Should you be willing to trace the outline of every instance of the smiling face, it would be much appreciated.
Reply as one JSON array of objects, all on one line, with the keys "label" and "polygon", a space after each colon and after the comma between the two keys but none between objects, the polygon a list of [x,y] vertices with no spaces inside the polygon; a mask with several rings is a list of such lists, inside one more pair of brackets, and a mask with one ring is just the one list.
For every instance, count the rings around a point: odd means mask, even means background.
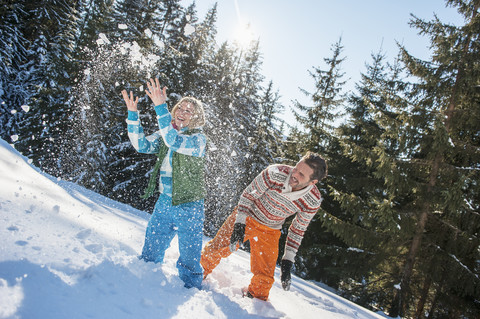
[{"label": "smiling face", "polygon": [[193,115],[195,110],[193,105],[191,103],[184,101],[178,107],[175,112],[174,117],[174,121],[176,126],[181,129],[188,126]]},{"label": "smiling face", "polygon": [[292,188],[293,191],[297,191],[302,189],[310,185],[315,184],[319,181],[310,179],[314,171],[310,166],[303,161],[300,161],[295,167],[292,172],[290,177],[289,184]]}]

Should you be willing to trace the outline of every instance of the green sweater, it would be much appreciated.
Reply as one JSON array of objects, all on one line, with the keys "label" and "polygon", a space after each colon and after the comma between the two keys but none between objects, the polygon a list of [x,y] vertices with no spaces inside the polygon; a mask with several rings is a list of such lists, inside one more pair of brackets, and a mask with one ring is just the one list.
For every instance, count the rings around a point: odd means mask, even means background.
[{"label": "green sweater", "polygon": [[[205,183],[204,179],[205,171],[205,161],[204,157],[200,157],[185,155],[177,152],[173,152],[172,165],[172,205],[178,205],[199,200],[205,198]],[[157,176],[164,159],[168,151],[168,147],[161,141],[160,151],[157,155],[158,158],[148,184],[146,191],[142,198],[147,198],[154,194],[158,182],[157,180]],[[196,129],[182,133],[188,135],[196,133]]]}]

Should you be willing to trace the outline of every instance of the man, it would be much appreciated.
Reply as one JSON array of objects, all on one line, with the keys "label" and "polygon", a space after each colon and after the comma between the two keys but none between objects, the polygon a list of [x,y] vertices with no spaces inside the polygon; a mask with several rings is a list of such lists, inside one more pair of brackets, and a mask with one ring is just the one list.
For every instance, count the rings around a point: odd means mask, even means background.
[{"label": "man", "polygon": [[317,154],[309,152],[293,167],[285,165],[271,165],[259,174],[244,191],[237,206],[221,227],[214,239],[207,243],[202,252],[201,263],[204,270],[204,279],[220,262],[221,258],[227,257],[245,241],[250,240],[251,271],[253,275],[249,287],[243,289],[244,295],[266,301],[274,281],[274,272],[278,255],[278,244],[282,225],[289,216],[295,215],[288,232],[284,253],[281,265],[281,279],[283,288],[289,291],[291,278],[291,268],[307,227],[321,205],[321,195],[315,184],[327,175],[327,165],[324,159]]}]

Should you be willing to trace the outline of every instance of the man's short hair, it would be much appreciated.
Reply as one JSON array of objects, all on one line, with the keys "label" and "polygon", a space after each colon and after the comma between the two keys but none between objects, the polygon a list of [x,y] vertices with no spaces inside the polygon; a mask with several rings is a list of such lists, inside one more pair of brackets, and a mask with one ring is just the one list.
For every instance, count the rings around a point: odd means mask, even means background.
[{"label": "man's short hair", "polygon": [[327,171],[328,171],[327,163],[324,158],[322,158],[319,154],[309,151],[302,157],[301,161],[304,161],[308,166],[312,168],[314,172],[313,173],[311,177],[311,180],[317,180],[319,181],[326,177],[328,173]]}]

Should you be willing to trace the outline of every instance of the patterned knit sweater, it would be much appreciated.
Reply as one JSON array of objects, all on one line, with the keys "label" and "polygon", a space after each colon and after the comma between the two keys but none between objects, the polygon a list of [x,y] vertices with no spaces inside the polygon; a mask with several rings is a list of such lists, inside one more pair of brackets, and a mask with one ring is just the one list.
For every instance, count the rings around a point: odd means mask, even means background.
[{"label": "patterned knit sweater", "polygon": [[285,165],[272,165],[260,173],[244,191],[240,198],[238,206],[237,223],[245,223],[248,216],[254,219],[264,225],[274,229],[280,229],[287,218],[292,215],[296,214],[289,228],[286,242],[284,258],[293,262],[306,230],[310,222],[319,208],[321,203],[321,196],[319,190],[315,185],[311,185],[299,191],[292,191],[288,184],[293,168],[293,167]]}]

